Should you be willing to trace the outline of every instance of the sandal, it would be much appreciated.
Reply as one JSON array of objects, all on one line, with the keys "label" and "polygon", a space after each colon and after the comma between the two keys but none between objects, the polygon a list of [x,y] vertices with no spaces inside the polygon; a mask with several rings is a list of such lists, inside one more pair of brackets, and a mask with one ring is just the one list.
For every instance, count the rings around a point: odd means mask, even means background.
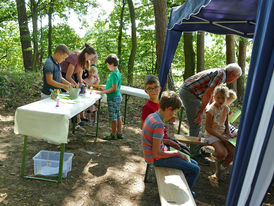
[{"label": "sandal", "polygon": [[106,136],[102,139],[107,140],[116,140],[117,139],[115,135],[111,134]]}]

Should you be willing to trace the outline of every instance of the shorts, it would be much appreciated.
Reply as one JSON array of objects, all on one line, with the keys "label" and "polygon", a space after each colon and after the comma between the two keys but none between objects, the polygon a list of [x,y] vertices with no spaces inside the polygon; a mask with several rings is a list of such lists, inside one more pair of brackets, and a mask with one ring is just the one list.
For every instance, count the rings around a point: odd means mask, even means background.
[{"label": "shorts", "polygon": [[[222,141],[217,137],[212,135],[208,135],[206,136],[205,137],[205,138],[208,144],[210,145],[217,141],[221,141],[220,142]],[[227,138],[228,139],[227,135],[223,135]]]},{"label": "shorts", "polygon": [[117,95],[119,96],[107,98],[108,108],[109,114],[109,118],[111,121],[115,121],[120,118],[120,106],[122,101],[122,97],[121,95]]}]

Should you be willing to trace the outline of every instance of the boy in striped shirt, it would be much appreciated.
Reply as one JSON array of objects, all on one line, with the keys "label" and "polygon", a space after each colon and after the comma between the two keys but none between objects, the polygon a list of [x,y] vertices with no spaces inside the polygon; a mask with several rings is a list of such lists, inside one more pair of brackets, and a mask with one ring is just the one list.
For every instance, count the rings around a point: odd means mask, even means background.
[{"label": "boy in striped shirt", "polygon": [[163,167],[179,169],[183,171],[190,188],[192,189],[200,173],[200,169],[196,161],[192,160],[189,163],[186,156],[182,153],[177,150],[173,151],[169,151],[167,147],[163,144],[164,130],[164,123],[174,117],[175,112],[181,107],[182,103],[179,97],[175,92],[171,91],[166,91],[168,92],[163,92],[162,96],[159,102],[159,110],[154,113],[150,114],[146,119],[143,126],[142,135],[142,141],[144,157],[147,163],[154,164],[152,165]]}]

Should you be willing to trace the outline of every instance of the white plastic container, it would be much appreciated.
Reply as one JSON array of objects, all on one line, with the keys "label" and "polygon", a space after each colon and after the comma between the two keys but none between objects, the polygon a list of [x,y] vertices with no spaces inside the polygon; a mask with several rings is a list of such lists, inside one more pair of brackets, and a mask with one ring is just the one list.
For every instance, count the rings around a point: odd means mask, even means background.
[{"label": "white plastic container", "polygon": [[[34,160],[34,175],[51,176],[57,176],[59,172],[59,168],[60,152],[52,151],[41,150],[40,152],[35,155],[32,159]],[[64,153],[63,170],[62,175],[63,179],[67,177],[67,173],[72,170],[72,159],[74,155],[73,153]]]}]

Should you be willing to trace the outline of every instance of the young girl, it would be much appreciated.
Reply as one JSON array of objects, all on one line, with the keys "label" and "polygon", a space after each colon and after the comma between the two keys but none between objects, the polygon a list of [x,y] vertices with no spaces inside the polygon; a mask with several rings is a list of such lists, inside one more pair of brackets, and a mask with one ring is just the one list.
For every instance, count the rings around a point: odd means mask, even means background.
[{"label": "young girl", "polygon": [[[99,77],[98,76],[98,71],[96,66],[94,65],[92,65],[89,70],[88,77],[84,79],[84,82],[88,85],[99,85],[100,81]],[[96,101],[95,105],[90,106],[87,110],[88,124],[89,126],[92,126],[93,123],[94,125],[98,122],[96,122],[97,116],[97,109],[96,105],[97,103]],[[91,119],[91,113],[93,113],[93,122]]]},{"label": "young girl", "polygon": [[223,179],[224,172],[225,170],[233,160],[234,156],[234,152],[235,148],[227,139],[232,138],[229,128],[228,119],[229,107],[225,104],[229,94],[229,89],[222,85],[215,87],[213,94],[213,103],[207,108],[206,115],[206,137],[207,142],[215,148],[217,161],[216,162],[216,175],[219,180]]},{"label": "young girl", "polygon": [[[237,95],[236,92],[230,89],[228,93],[228,97],[225,103],[228,107],[229,106],[237,99]],[[230,132],[232,135],[232,137],[236,137],[238,134],[238,129],[236,128],[229,122],[229,128]]]}]

